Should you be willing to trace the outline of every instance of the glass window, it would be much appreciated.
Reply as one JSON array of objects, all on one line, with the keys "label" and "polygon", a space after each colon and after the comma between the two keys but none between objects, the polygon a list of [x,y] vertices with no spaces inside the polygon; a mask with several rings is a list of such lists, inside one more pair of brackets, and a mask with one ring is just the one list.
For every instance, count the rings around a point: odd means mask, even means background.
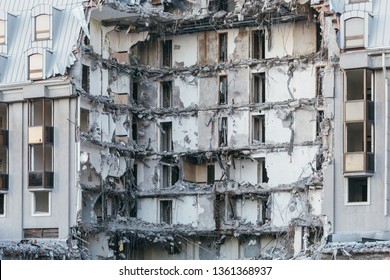
[{"label": "glass window", "polygon": [[29,79],[32,80],[42,79],[43,77],[43,56],[40,54],[33,54],[29,56]]},{"label": "glass window", "polygon": [[4,20],[0,20],[0,44],[5,44],[5,22]]},{"label": "glass window", "polygon": [[364,47],[364,19],[362,18],[352,18],[345,21],[345,48],[353,48]]},{"label": "glass window", "polygon": [[35,40],[45,40],[50,39],[50,16],[46,14],[43,14],[36,17],[35,18]]}]

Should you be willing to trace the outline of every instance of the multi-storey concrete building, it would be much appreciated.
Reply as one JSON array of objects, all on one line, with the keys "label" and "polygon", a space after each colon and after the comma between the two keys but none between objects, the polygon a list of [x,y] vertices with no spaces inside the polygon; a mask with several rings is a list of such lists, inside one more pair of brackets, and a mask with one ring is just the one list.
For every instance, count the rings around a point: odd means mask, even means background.
[{"label": "multi-storey concrete building", "polygon": [[[323,93],[322,81],[333,80],[333,66],[328,62],[318,20],[307,20],[311,10],[310,2],[287,4],[282,1],[203,1],[153,2],[140,4],[123,1],[107,1],[101,8],[92,10],[90,24],[91,39],[84,48],[83,63],[90,81],[94,81],[82,96],[86,102],[80,104],[86,116],[80,122],[88,124],[81,138],[85,140],[85,164],[82,168],[81,178],[90,178],[84,193],[91,192],[85,202],[85,229],[92,255],[106,257],[113,254],[118,258],[173,259],[230,259],[290,257],[310,249],[311,245],[319,244],[323,235],[321,211],[322,171],[329,161],[330,123],[324,100],[334,98]],[[102,158],[113,164],[102,174]],[[103,218],[96,223],[87,223],[91,214]],[[129,209],[127,201],[126,195],[134,197]],[[108,239],[106,248],[101,246],[103,239]]]},{"label": "multi-storey concrete building", "polygon": [[[1,128],[0,257],[9,258],[219,259],[239,259],[321,257],[338,251],[355,253],[355,245],[372,253],[388,250],[390,244],[376,240],[388,240],[388,193],[386,165],[387,137],[387,76],[383,74],[387,66],[387,35],[382,36],[386,25],[387,1],[252,1],[248,0],[156,1],[54,1],[18,1],[0,4],[0,124]],[[336,243],[341,241],[375,241],[367,243]],[[352,219],[359,212],[359,220]]]},{"label": "multi-storey concrete building", "polygon": [[[388,79],[390,35],[385,29],[390,23],[389,13],[390,9],[388,1],[375,0],[363,1],[348,0],[344,1],[335,8],[335,12],[339,17],[340,70],[340,74],[335,75],[334,144],[334,164],[328,169],[325,178],[323,214],[327,216],[332,223],[332,241],[342,243],[328,247],[332,248],[345,246],[355,253],[363,252],[378,253],[388,252],[390,239],[388,159],[389,145],[388,133],[389,129]],[[346,242],[354,242],[383,241],[364,246],[360,243],[355,247]]]},{"label": "multi-storey concrete building", "polygon": [[[76,60],[78,39],[82,24],[87,27],[84,16],[82,1],[44,1],[0,1],[0,108],[1,142],[0,163],[1,169],[0,204],[0,240],[19,241],[29,239],[36,239],[66,240],[72,227],[76,225],[77,211],[81,209],[81,204],[77,202],[82,193],[77,188],[78,147],[75,139],[77,135],[76,125],[77,99],[74,95],[72,82],[68,77],[69,69]],[[7,256],[9,252],[23,255],[30,248],[21,244],[4,248],[1,252]],[[59,250],[65,251],[65,245],[58,245]],[[48,241],[47,248],[56,247]]]}]

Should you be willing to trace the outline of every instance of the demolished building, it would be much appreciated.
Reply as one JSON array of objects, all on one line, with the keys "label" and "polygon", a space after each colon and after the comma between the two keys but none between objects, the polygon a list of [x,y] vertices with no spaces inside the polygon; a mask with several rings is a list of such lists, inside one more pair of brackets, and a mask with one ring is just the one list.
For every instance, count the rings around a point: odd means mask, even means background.
[{"label": "demolished building", "polygon": [[[379,232],[374,221],[368,230],[338,220],[339,215],[344,220],[362,204],[358,197],[341,190],[352,190],[349,181],[361,184],[362,177],[374,178],[369,159],[373,152],[366,143],[363,151],[344,150],[341,124],[360,121],[353,113],[361,102],[351,109],[343,97],[344,67],[361,69],[361,65],[343,66],[344,61],[356,63],[355,57],[359,42],[351,41],[352,47],[343,45],[344,20],[355,17],[352,5],[333,5],[332,1],[254,1],[248,0],[152,1],[55,1],[50,5],[37,0],[26,6],[0,5],[0,24],[7,32],[0,39],[0,83],[4,143],[1,154],[4,165],[1,190],[2,210],[0,221],[3,228],[0,239],[11,241],[0,244],[2,258],[181,259],[287,259],[305,257],[320,258],[334,255],[355,245],[334,242],[357,241],[361,237],[376,241],[375,233],[352,238],[348,232],[364,231]],[[23,50],[15,50],[10,28],[19,28],[20,40],[29,32]],[[360,130],[352,124],[354,144],[363,131],[366,139],[374,136],[368,129]],[[360,154],[367,160],[363,170],[355,170]],[[370,246],[376,254],[388,245],[384,243]],[[340,206],[340,197],[356,199]],[[385,239],[389,227],[384,224],[381,237]],[[16,70],[22,65],[25,69],[15,76]],[[365,127],[374,122],[364,118]],[[363,102],[369,103],[367,89]]]},{"label": "demolished building", "polygon": [[[290,258],[313,245],[320,243],[323,233],[321,212],[322,166],[332,160],[329,155],[330,119],[325,107],[322,80],[334,78],[325,74],[333,71],[320,35],[320,27],[307,0],[303,5],[281,1],[191,1],[131,3],[124,1],[106,1],[100,8],[91,11],[90,25],[91,39],[85,44],[82,58],[87,72],[82,76],[94,82],[80,93],[85,102],[80,105],[86,113],[84,122],[89,124],[86,132],[81,134],[82,147],[86,144],[85,178],[92,177],[88,191],[95,192],[88,203],[91,212],[97,202],[106,201],[101,211],[102,223],[86,223],[85,228],[92,255],[103,257],[154,259],[219,259]],[[113,165],[102,175],[101,158],[93,158],[92,144],[109,160],[113,157]],[[130,195],[120,202],[134,208],[127,213],[119,212],[117,196],[126,192]],[[111,167],[123,172],[110,177]],[[106,180],[105,190],[101,190],[100,180]],[[101,246],[102,239],[106,239],[106,247]],[[92,135],[99,132],[98,139]]]}]

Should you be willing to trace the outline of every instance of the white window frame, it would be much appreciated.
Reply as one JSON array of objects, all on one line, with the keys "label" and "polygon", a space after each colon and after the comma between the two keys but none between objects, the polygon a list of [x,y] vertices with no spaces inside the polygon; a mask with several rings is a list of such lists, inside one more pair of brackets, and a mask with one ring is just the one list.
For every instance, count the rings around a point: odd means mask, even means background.
[{"label": "white window frame", "polygon": [[353,177],[345,177],[344,184],[344,204],[347,206],[364,206],[371,205],[370,200],[371,202],[371,196],[370,198],[371,190],[371,177],[361,176],[367,178],[367,201],[365,202],[348,202],[348,182],[349,178],[355,178]]},{"label": "white window frame", "polygon": [[[51,191],[46,191],[36,190],[38,191],[33,191],[31,197],[32,198],[31,205],[31,210],[32,216],[42,217],[45,216],[51,216],[52,197],[52,195]],[[48,194],[48,207],[49,211],[46,213],[36,213],[36,201],[35,196],[37,192],[47,192]]]}]

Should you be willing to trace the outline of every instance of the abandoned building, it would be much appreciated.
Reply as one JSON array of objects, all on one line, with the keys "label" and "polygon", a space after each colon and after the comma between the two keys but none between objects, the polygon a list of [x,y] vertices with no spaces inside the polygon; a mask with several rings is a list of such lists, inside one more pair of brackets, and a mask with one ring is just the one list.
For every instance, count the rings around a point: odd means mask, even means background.
[{"label": "abandoned building", "polygon": [[215,259],[380,258],[389,257],[390,241],[388,158],[388,76],[390,35],[384,31],[390,24],[390,7],[386,0],[357,1],[273,0],[264,1],[244,0],[88,0],[18,0],[0,2],[0,259],[167,259],[200,260]]}]

